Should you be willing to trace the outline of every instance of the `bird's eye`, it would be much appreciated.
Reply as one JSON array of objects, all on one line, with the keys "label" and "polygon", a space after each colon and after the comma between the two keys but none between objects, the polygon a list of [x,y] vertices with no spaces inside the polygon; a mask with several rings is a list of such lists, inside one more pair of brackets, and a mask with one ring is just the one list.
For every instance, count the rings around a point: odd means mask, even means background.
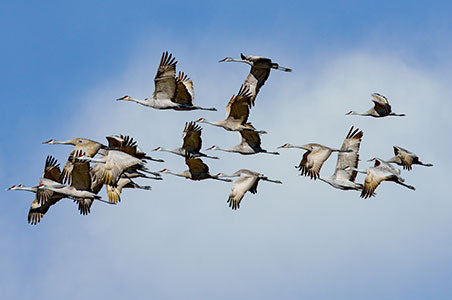
[{"label": "bird's eye", "polygon": [[77,141],[80,143],[82,143],[82,140]]}]

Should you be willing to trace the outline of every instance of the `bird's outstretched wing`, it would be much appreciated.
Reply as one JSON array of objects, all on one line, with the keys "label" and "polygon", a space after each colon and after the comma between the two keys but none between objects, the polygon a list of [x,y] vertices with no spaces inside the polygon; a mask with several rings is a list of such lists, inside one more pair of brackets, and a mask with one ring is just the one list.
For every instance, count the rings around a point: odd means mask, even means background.
[{"label": "bird's outstretched wing", "polygon": [[156,75],[154,80],[155,84],[154,98],[158,100],[165,99],[173,100],[176,95],[176,77],[175,79],[176,71],[176,66],[177,62],[173,56],[172,58],[172,54],[167,51],[162,54],[161,61]]},{"label": "bird's outstretched wing", "polygon": [[256,97],[259,92],[261,87],[264,85],[270,74],[270,68],[260,68],[252,67],[250,71],[250,72],[245,80],[244,84],[249,88],[251,95],[250,101],[252,106],[254,106]]},{"label": "bird's outstretched wing", "polygon": [[190,155],[186,155],[185,164],[189,167],[189,171],[191,175],[193,180],[206,178],[205,177],[205,175],[210,173],[209,172],[209,167],[204,163],[203,163],[201,159],[197,158],[192,158],[188,156]]},{"label": "bird's outstretched wing", "polygon": [[183,144],[182,148],[184,148],[187,152],[191,152],[198,153],[200,150],[202,146],[202,141],[201,136],[202,128],[194,122],[187,122],[185,125],[183,139]]},{"label": "bird's outstretched wing", "polygon": [[185,105],[192,106],[193,104],[194,92],[193,83],[191,79],[183,72],[179,72],[178,76],[176,79],[176,83],[177,87],[176,96],[174,100],[174,102]]},{"label": "bird's outstretched wing", "polygon": [[358,168],[359,154],[358,154],[360,146],[361,141],[364,133],[357,128],[356,129],[352,126],[345,139],[340,150],[350,152],[339,152],[335,172],[333,175],[336,179],[340,178],[346,180],[354,182],[357,175],[357,171],[353,170],[344,170],[345,166],[349,166],[354,168]]},{"label": "bird's outstretched wing", "polygon": [[232,189],[227,202],[233,211],[234,210],[239,209],[241,201],[248,190],[252,193],[256,193],[257,190],[258,178],[257,176],[242,176],[232,184]]},{"label": "bird's outstretched wing", "polygon": [[[255,132],[257,131],[249,130],[244,130],[239,132],[242,138],[241,144],[247,144],[254,149],[259,148],[257,149],[261,148],[261,139],[259,133]],[[248,123],[251,128],[255,128],[249,123]]]},{"label": "bird's outstretched wing", "polygon": [[249,108],[251,104],[250,100],[251,98],[251,94],[247,86],[242,85],[236,97],[234,94],[226,107],[227,118],[235,121],[236,122],[241,122],[239,123],[244,124],[247,122],[249,114]]}]

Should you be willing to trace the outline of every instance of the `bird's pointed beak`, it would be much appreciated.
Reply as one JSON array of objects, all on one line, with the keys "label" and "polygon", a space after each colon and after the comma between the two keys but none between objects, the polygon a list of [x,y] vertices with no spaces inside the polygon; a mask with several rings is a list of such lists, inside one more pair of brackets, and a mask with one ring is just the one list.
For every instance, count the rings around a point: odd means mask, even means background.
[{"label": "bird's pointed beak", "polygon": [[218,62],[222,62],[226,61],[227,58],[225,58],[223,59],[218,61]]}]

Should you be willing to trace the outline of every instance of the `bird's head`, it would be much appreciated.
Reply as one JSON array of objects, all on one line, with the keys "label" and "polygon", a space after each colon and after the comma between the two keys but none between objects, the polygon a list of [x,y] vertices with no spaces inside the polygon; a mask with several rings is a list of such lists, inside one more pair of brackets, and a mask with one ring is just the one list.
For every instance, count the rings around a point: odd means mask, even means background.
[{"label": "bird's head", "polygon": [[231,57],[227,57],[223,59],[218,62],[229,62],[233,60]]},{"label": "bird's head", "polygon": [[21,184],[18,185],[14,185],[7,189],[8,190],[16,190],[24,186]]},{"label": "bird's head", "polygon": [[158,172],[160,173],[167,173],[170,171],[167,169],[163,169]]},{"label": "bird's head", "polygon": [[212,146],[206,149],[206,151],[209,150],[213,150],[217,149],[217,146],[215,145]]},{"label": "bird's head", "polygon": [[281,148],[291,148],[293,145],[287,143],[281,146],[277,147],[278,149]]},{"label": "bird's head", "polygon": [[202,123],[206,121],[207,120],[203,118],[200,118],[194,122],[201,123]]},{"label": "bird's head", "polygon": [[152,150],[153,151],[161,151],[162,149],[162,147],[158,147]]},{"label": "bird's head", "polygon": [[349,112],[344,115],[349,115],[353,114],[353,111],[349,111]]},{"label": "bird's head", "polygon": [[122,97],[115,100],[119,101],[123,100],[124,101],[130,101],[132,98],[130,96],[126,95]]},{"label": "bird's head", "polygon": [[54,144],[55,142],[55,140],[53,139],[51,139],[45,142],[42,142],[42,144]]},{"label": "bird's head", "polygon": [[367,162],[375,161],[378,159],[375,157],[366,161],[369,161]]}]

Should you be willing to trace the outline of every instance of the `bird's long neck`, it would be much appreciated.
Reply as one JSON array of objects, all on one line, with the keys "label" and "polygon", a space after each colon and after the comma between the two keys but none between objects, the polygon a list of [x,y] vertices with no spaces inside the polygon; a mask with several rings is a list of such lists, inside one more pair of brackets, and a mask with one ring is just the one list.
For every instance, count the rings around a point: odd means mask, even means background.
[{"label": "bird's long neck", "polygon": [[175,173],[171,171],[167,171],[166,173],[176,176],[180,177],[189,178],[191,177],[187,175],[188,174],[182,173]]},{"label": "bird's long neck", "polygon": [[374,114],[372,109],[368,111],[363,113],[358,112],[354,111],[352,111],[347,115],[352,115],[367,116],[372,116],[376,115]]},{"label": "bird's long neck", "polygon": [[301,149],[309,151],[311,151],[311,149],[309,149],[303,146],[291,145],[293,146],[289,146],[286,148],[292,148]]},{"label": "bird's long neck", "polygon": [[142,105],[149,106],[153,104],[155,104],[155,102],[156,100],[152,98],[147,98],[143,100],[131,98],[127,98],[129,99],[123,99],[126,101],[130,101],[138,103]]},{"label": "bird's long neck", "polygon": [[247,60],[242,59],[238,59],[232,58],[228,61],[231,62],[239,62],[248,64],[252,66],[252,63]]},{"label": "bird's long neck", "polygon": [[211,125],[219,127],[223,127],[223,125],[222,121],[213,122],[213,121],[204,120],[202,123],[206,123]]},{"label": "bird's long neck", "polygon": [[240,152],[237,149],[233,148],[223,148],[217,147],[213,150],[216,150],[226,152]]},{"label": "bird's long neck", "polygon": [[20,190],[27,191],[31,192],[36,193],[38,189],[37,187],[28,187],[22,186],[24,187],[16,187],[15,191],[16,190]]},{"label": "bird's long neck", "polygon": [[393,157],[386,161],[388,163],[397,163],[397,164],[401,163],[400,158],[396,156]]}]

